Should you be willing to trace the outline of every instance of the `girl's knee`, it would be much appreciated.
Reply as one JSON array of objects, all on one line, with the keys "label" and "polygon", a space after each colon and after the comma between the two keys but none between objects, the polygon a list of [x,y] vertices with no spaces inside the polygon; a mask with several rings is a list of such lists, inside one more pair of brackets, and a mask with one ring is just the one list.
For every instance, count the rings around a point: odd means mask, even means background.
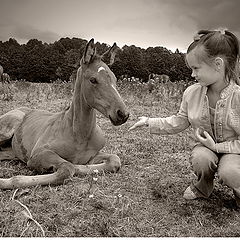
[{"label": "girl's knee", "polygon": [[240,171],[233,166],[228,166],[224,168],[219,168],[218,170],[218,174],[219,182],[233,189],[239,189],[240,187]]},{"label": "girl's knee", "polygon": [[215,153],[214,153],[210,150],[207,148],[203,147],[199,147],[194,149],[193,149],[192,153],[190,157],[190,161],[195,172],[201,171],[207,171],[211,170],[212,171],[216,171],[218,158]]},{"label": "girl's knee", "polygon": [[218,169],[218,175],[220,182],[221,182],[231,187],[240,187],[240,157],[239,155],[231,154],[225,154],[220,160],[219,166]]},{"label": "girl's knee", "polygon": [[224,168],[219,168],[218,171],[218,175],[220,183],[224,183],[228,185],[230,184],[228,183],[232,181],[229,179],[233,178],[230,176],[233,174],[232,167],[230,166],[228,166]]}]

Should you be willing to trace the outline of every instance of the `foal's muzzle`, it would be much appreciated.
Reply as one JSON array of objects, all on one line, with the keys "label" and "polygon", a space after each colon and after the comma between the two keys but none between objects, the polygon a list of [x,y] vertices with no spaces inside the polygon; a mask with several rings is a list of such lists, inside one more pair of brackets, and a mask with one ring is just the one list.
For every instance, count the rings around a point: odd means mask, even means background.
[{"label": "foal's muzzle", "polygon": [[124,112],[120,110],[117,110],[115,116],[113,117],[112,118],[109,114],[109,118],[112,124],[115,126],[121,125],[125,123],[129,117],[129,112]]}]

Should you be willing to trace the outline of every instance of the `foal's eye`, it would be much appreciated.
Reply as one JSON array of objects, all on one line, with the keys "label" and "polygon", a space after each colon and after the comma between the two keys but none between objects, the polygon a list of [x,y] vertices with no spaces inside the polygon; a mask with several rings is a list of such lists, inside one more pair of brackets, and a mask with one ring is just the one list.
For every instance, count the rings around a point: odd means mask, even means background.
[{"label": "foal's eye", "polygon": [[97,84],[98,83],[96,79],[97,78],[90,78],[90,82],[93,84]]}]

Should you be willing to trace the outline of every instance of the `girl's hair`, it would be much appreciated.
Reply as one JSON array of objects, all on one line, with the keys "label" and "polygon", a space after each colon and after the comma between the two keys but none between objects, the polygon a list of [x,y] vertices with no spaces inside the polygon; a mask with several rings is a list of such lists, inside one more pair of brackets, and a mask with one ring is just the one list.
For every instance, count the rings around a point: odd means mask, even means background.
[{"label": "girl's hair", "polygon": [[208,61],[218,56],[222,57],[225,63],[225,74],[226,78],[230,79],[234,79],[238,85],[240,85],[239,72],[240,68],[239,63],[240,65],[239,58],[239,41],[237,37],[232,33],[226,30],[217,30],[213,31],[205,30],[200,30],[195,36],[193,41],[190,45],[187,50],[187,54],[195,48],[203,45],[205,51],[204,51],[207,57],[204,61]]}]

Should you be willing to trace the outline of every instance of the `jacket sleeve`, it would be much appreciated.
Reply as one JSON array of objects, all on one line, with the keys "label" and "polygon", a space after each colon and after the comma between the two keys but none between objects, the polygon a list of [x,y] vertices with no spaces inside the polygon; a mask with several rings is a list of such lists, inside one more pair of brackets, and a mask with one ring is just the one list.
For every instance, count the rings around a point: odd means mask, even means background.
[{"label": "jacket sleeve", "polygon": [[238,140],[227,141],[220,143],[216,143],[216,149],[218,153],[225,153],[240,154],[240,137],[239,135]]},{"label": "jacket sleeve", "polygon": [[187,104],[188,106],[187,99],[187,91],[185,91],[183,95],[183,96],[180,108],[178,113],[169,117],[163,118],[149,118],[149,123],[150,133],[155,134],[173,134],[178,133],[184,130],[189,127],[190,124],[188,120],[188,115],[187,108],[188,110]]}]

